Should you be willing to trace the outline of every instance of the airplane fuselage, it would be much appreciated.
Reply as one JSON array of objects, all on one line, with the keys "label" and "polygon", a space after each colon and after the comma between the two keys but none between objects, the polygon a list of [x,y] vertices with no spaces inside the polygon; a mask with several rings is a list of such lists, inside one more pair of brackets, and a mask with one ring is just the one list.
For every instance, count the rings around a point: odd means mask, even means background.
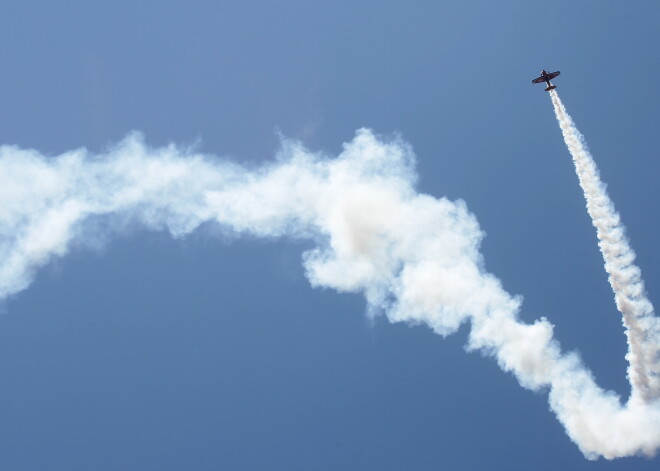
[{"label": "airplane fuselage", "polygon": [[556,88],[550,81],[549,75],[546,70],[542,70],[542,75],[547,85],[547,88],[544,90],[548,91]]}]

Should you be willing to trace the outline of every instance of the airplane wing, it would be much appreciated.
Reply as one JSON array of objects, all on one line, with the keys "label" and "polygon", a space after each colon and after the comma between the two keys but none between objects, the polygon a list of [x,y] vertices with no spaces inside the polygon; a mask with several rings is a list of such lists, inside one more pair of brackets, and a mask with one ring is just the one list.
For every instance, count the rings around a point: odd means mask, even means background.
[{"label": "airplane wing", "polygon": [[541,76],[537,78],[532,80],[532,83],[542,83],[546,80]]},{"label": "airplane wing", "polygon": [[552,79],[560,75],[560,71],[556,71],[556,72],[549,73],[548,76],[549,79]]}]

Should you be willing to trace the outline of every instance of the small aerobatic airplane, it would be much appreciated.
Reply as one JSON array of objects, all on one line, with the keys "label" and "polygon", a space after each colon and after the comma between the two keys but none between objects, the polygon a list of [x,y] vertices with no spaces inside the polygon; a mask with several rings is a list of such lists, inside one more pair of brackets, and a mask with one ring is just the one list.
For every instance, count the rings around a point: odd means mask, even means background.
[{"label": "small aerobatic airplane", "polygon": [[556,86],[551,84],[550,80],[560,75],[560,71],[549,73],[545,70],[542,70],[541,75],[533,80],[532,79],[532,83],[541,83],[545,82],[549,86],[544,90],[548,91],[552,90],[556,88]]}]

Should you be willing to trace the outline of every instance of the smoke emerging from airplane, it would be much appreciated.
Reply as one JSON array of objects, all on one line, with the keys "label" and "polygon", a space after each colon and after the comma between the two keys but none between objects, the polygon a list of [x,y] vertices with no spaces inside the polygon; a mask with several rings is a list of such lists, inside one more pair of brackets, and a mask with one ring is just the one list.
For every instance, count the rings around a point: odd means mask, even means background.
[{"label": "smoke emerging from airplane", "polygon": [[606,191],[605,185],[601,182],[596,165],[586,146],[583,136],[576,128],[556,92],[550,91],[553,106],[566,143],[573,158],[580,185],[584,193],[588,212],[597,231],[599,245],[614,294],[617,307],[622,314],[629,350],[626,357],[629,362],[628,375],[632,387],[631,400],[640,400],[644,402],[651,402],[660,398],[660,319],[655,317],[653,307],[646,296],[640,269],[634,265],[635,255],[625,236],[625,229]]},{"label": "smoke emerging from airplane", "polygon": [[[91,244],[122,228],[137,226],[155,230],[167,230],[175,237],[184,237],[204,224],[215,223],[228,234],[312,240],[316,247],[303,254],[303,265],[311,285],[364,294],[370,313],[382,313],[392,322],[426,325],[443,337],[454,332],[464,323],[471,324],[467,348],[493,357],[504,371],[512,373],[524,388],[549,391],[549,403],[569,435],[586,456],[611,458],[637,454],[653,455],[660,445],[660,408],[657,371],[657,320],[652,315],[629,251],[606,247],[618,264],[609,271],[620,305],[643,306],[623,313],[630,343],[629,360],[633,394],[625,405],[614,392],[602,390],[576,354],[562,352],[549,321],[543,318],[529,325],[519,320],[520,299],[505,292],[497,278],[485,270],[480,249],[483,232],[463,201],[434,197],[416,192],[415,156],[410,146],[399,138],[386,139],[362,128],[335,158],[308,151],[298,142],[284,139],[276,161],[256,169],[248,169],[231,162],[172,145],[162,148],[149,148],[139,134],[132,134],[101,156],[78,150],[53,157],[7,145],[0,148],[0,300],[27,289],[38,269],[79,245]],[[579,152],[587,152],[554,93],[565,135],[577,137]],[[616,217],[602,232],[601,240],[625,242]]]}]

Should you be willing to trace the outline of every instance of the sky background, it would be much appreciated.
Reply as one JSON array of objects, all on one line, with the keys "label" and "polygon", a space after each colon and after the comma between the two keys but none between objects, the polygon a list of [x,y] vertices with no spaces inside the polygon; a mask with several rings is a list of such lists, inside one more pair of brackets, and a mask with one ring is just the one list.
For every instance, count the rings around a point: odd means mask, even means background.
[{"label": "sky background", "polygon": [[[487,234],[482,249],[487,269],[499,278],[508,292],[525,296],[521,316],[529,322],[546,315],[565,351],[578,350],[600,385],[627,397],[625,338],[573,166],[543,86],[530,84],[541,68],[562,71],[557,90],[587,141],[626,226],[652,302],[660,306],[660,254],[657,248],[660,155],[657,147],[660,3],[653,1],[450,1],[292,1],[48,2],[4,0],[0,8],[0,141],[55,155],[80,146],[100,152],[132,130],[143,131],[150,145],[199,142],[200,150],[250,165],[271,161],[279,146],[278,133],[301,140],[311,150],[336,154],[361,126],[383,135],[402,134],[418,154],[419,192],[465,200]],[[362,297],[310,288],[300,263],[306,244],[284,240],[221,240],[210,230],[200,230],[182,241],[161,233],[136,230],[97,249],[77,250],[43,268],[30,288],[3,303],[0,319],[0,469],[18,470],[413,469],[658,469],[660,458],[586,461],[547,407],[547,395],[524,390],[491,359],[463,351],[468,327],[443,340],[426,328],[367,321]]]}]

